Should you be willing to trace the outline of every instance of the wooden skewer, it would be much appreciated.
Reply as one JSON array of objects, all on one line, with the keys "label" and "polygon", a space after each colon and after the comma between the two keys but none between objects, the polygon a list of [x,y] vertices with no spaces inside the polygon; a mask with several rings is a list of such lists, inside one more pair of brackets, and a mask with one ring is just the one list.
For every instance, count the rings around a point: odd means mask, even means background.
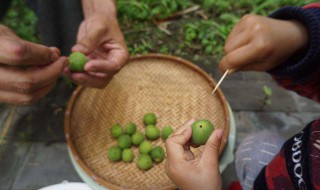
[{"label": "wooden skewer", "polygon": [[211,94],[213,95],[216,91],[224,79],[227,75],[228,74],[232,72],[232,70],[227,69],[217,84],[213,90]]}]

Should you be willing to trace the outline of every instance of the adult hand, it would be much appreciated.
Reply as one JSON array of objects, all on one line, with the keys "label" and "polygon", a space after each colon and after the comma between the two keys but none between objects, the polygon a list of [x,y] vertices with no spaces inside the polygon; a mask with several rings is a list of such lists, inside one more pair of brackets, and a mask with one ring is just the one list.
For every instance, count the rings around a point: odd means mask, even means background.
[{"label": "adult hand", "polygon": [[60,51],[56,48],[52,47],[52,48],[22,40],[4,25],[0,25],[0,98],[0,102],[16,104],[21,104],[23,105],[32,103],[44,96],[51,90],[62,73],[64,68],[68,63],[67,58],[63,57],[60,57]]},{"label": "adult hand", "polygon": [[80,85],[89,86],[87,87],[104,88],[108,83],[114,74],[118,72],[127,61],[129,57],[128,50],[115,15],[111,14],[109,16],[99,13],[92,13],[81,24],[78,32],[77,43],[72,49],[73,52],[78,51],[84,53],[90,58],[84,69],[86,72],[72,73],[69,69],[65,69],[65,74],[74,82]]},{"label": "adult hand", "polygon": [[292,20],[288,21],[278,20],[266,17],[255,15],[245,15],[232,30],[225,44],[225,55],[221,61],[219,66],[222,73],[227,69],[236,70],[247,70],[266,71],[276,67],[284,62],[297,51],[304,48],[308,41],[308,37],[306,29],[301,23]]},{"label": "adult hand", "polygon": [[223,129],[216,129],[211,135],[205,145],[204,150],[201,157],[195,158],[194,154],[190,149],[189,143],[192,133],[191,125],[195,120],[191,120],[186,123],[184,127],[178,130],[165,141],[167,156],[165,168],[167,174],[170,179],[176,184],[179,189],[186,190],[216,190],[221,189],[222,184],[221,180],[221,176],[219,170],[219,149],[223,133]]}]

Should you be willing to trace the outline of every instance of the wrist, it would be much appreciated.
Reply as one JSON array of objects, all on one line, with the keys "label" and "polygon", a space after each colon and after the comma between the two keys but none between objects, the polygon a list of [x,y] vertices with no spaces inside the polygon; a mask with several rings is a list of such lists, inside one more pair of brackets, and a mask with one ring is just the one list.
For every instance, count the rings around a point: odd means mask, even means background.
[{"label": "wrist", "polygon": [[288,28],[290,28],[290,31],[287,33],[292,35],[291,38],[294,42],[292,45],[296,46],[295,47],[294,49],[297,51],[301,51],[306,48],[307,48],[308,44],[309,38],[308,32],[306,27],[302,22],[295,20],[291,20],[287,22],[288,24]]},{"label": "wrist", "polygon": [[87,18],[94,14],[98,14],[103,16],[108,17],[116,18],[117,16],[116,4],[116,0],[89,0],[91,1],[86,0],[82,0],[83,11],[84,13],[84,17]]}]

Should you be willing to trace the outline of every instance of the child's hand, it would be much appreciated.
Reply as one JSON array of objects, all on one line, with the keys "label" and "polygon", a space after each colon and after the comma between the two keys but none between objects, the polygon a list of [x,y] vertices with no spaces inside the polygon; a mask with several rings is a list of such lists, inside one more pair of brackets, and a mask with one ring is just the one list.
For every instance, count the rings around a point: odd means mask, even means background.
[{"label": "child's hand", "polygon": [[283,21],[285,20],[278,20],[266,17],[254,15],[245,15],[232,30],[225,44],[225,55],[220,64],[220,69],[223,73],[226,69],[237,70],[247,70],[266,71],[276,67],[284,62],[298,50],[304,49],[308,42],[308,37],[306,29],[301,23],[291,20]]},{"label": "child's hand", "polygon": [[167,174],[172,181],[177,185],[179,189],[186,190],[216,190],[221,189],[222,184],[219,169],[219,149],[223,133],[223,129],[217,129],[213,132],[205,145],[204,150],[200,158],[195,158],[188,144],[192,134],[191,124],[195,121],[191,119],[184,127],[177,131],[170,137],[166,140],[166,144],[167,158],[165,169]]}]

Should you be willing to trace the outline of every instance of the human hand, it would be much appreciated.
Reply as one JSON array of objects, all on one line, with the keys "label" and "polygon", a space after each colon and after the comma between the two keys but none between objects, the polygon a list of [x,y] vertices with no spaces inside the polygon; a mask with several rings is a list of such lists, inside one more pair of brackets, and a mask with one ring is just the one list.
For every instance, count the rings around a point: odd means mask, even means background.
[{"label": "human hand", "polygon": [[221,180],[221,176],[219,170],[219,150],[223,133],[223,129],[217,129],[212,133],[207,142],[204,146],[204,150],[200,158],[195,158],[194,154],[190,149],[189,143],[192,133],[191,125],[195,120],[193,119],[186,123],[184,127],[180,129],[175,132],[167,139],[165,144],[166,146],[167,157],[166,161],[165,170],[169,178],[176,184],[179,189],[184,190],[216,190],[221,189],[222,184]]},{"label": "human hand", "polygon": [[68,63],[67,58],[63,57],[60,57],[60,52],[57,48],[51,47],[52,48],[22,40],[4,25],[0,25],[0,98],[0,102],[16,104],[21,104],[23,105],[32,103],[44,96],[51,90],[62,73],[64,68]]},{"label": "human hand", "polygon": [[235,70],[247,70],[266,71],[276,67],[284,62],[297,51],[303,49],[306,45],[308,41],[308,37],[306,29],[301,23],[291,20],[284,21],[256,15],[246,15],[236,25],[231,32],[225,44],[225,55],[221,61],[219,66],[221,72],[225,72],[226,69]]},{"label": "human hand", "polygon": [[87,87],[104,88],[108,83],[114,74],[118,72],[127,61],[129,57],[128,51],[122,34],[119,25],[115,16],[111,14],[107,16],[103,14],[96,13],[89,16],[83,21],[79,28],[76,45],[72,49],[73,52],[78,51],[87,55],[89,59],[84,68],[85,72],[70,72],[69,68],[64,69],[66,76],[79,85],[89,86]]}]

